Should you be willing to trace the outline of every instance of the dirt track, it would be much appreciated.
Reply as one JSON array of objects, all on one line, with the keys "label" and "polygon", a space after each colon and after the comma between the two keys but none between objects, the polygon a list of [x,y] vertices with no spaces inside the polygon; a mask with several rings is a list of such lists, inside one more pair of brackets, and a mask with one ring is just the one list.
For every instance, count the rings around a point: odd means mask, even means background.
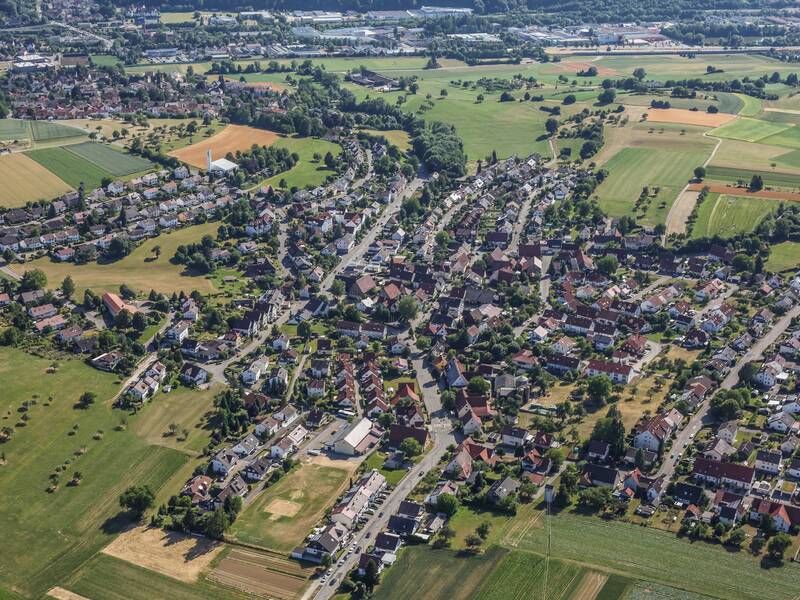
[{"label": "dirt track", "polygon": [[784,200],[796,202],[800,202],[800,193],[777,190],[762,190],[755,192],[749,191],[745,188],[718,183],[692,183],[686,189],[693,191],[701,191],[704,187],[708,187],[710,192],[746,197]]}]

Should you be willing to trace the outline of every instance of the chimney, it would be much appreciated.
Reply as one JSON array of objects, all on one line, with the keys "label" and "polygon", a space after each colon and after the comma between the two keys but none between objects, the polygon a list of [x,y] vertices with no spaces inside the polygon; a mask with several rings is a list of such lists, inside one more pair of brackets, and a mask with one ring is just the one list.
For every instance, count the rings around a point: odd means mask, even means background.
[{"label": "chimney", "polygon": [[212,160],[212,150],[209,148],[207,151],[207,170],[209,171],[211,170]]}]

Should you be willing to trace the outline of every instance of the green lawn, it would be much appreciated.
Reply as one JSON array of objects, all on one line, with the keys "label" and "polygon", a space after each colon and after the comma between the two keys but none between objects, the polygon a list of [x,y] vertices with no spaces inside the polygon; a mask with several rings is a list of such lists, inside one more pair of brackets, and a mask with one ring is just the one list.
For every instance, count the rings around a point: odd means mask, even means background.
[{"label": "green lawn", "polygon": [[787,241],[772,246],[769,258],[765,266],[769,270],[777,272],[792,271],[800,267],[800,243]]},{"label": "green lawn", "polygon": [[386,457],[386,453],[376,451],[369,455],[363,464],[367,471],[374,469],[377,469],[385,478],[389,486],[395,486],[404,478],[408,471],[402,469],[390,470],[383,467]]},{"label": "green lawn", "polygon": [[[705,543],[691,543],[668,532],[617,522],[563,513],[552,518],[551,552],[554,558],[577,562],[591,568],[608,569],[626,576],[656,582],[722,599],[782,600],[795,596],[800,585],[800,571],[788,563],[782,568],[766,570],[744,550],[735,554]],[[541,553],[547,544],[548,532],[542,520],[528,531],[519,544],[519,549]]]},{"label": "green lawn", "polygon": [[350,479],[347,470],[310,463],[301,465],[293,470],[258,496],[239,516],[230,533],[237,540],[287,554],[301,543]]},{"label": "green lawn", "polygon": [[508,522],[508,516],[490,511],[479,510],[466,506],[459,506],[458,510],[452,517],[449,524],[456,533],[452,541],[452,547],[455,549],[461,549],[465,548],[464,540],[468,535],[475,534],[476,528],[485,523],[490,525],[489,535],[487,541],[487,545],[491,545],[495,543],[499,543],[504,531],[504,527]]},{"label": "green lawn", "polygon": [[77,189],[82,182],[87,191],[100,187],[103,179],[107,177],[113,177],[112,173],[81,157],[61,147],[53,147],[33,150],[26,152],[28,156],[46,168],[68,184]]},{"label": "green lawn", "polygon": [[779,133],[789,128],[791,125],[770,122],[751,118],[740,118],[716,128],[709,132],[709,135],[716,137],[735,139],[746,141],[755,142],[763,140],[768,137]]},{"label": "green lawn", "polygon": [[780,205],[781,201],[772,199],[753,197],[740,197],[723,194],[709,194],[698,210],[698,217],[692,232],[692,238],[720,236],[729,237],[752,230],[765,216],[774,210]]},{"label": "green lawn", "polygon": [[90,54],[90,60],[94,65],[99,67],[104,66],[115,66],[122,63],[116,56],[112,55],[106,55]]},{"label": "green lawn", "polygon": [[[186,227],[148,239],[135,249],[130,255],[114,262],[102,264],[94,262],[82,265],[56,262],[47,257],[40,258],[27,264],[22,270],[36,268],[41,269],[47,276],[51,286],[56,287],[67,274],[73,278],[77,291],[77,297],[82,297],[83,291],[88,288],[100,293],[111,290],[117,290],[121,284],[125,283],[134,289],[144,292],[154,289],[159,292],[168,293],[183,290],[189,292],[195,289],[205,294],[217,291],[210,278],[186,275],[183,265],[170,263],[178,246],[200,241],[205,234],[215,236],[220,223],[210,222],[205,224]],[[155,246],[161,246],[161,254],[157,259],[152,251]]]},{"label": "green lawn", "polygon": [[115,176],[123,176],[147,170],[153,166],[151,162],[145,159],[123,152],[108,145],[94,142],[83,142],[83,143],[66,146],[64,149],[82,158],[111,173]]},{"label": "green lawn", "polygon": [[70,577],[65,587],[69,590],[87,598],[109,600],[150,600],[160,598],[174,600],[200,600],[211,598],[222,600],[253,599],[253,596],[217,585],[205,579],[193,585],[135,565],[111,556],[100,554],[83,566]]},{"label": "green lawn", "polygon": [[322,184],[327,176],[335,173],[331,170],[326,168],[323,161],[314,162],[313,155],[317,153],[324,157],[327,152],[331,152],[335,157],[342,151],[339,145],[322,139],[309,137],[302,138],[294,137],[280,137],[273,146],[287,148],[290,152],[297,153],[301,159],[291,170],[279,174],[264,181],[259,185],[270,185],[281,188],[280,183],[284,179],[286,190],[294,187],[303,188],[308,185],[315,186]]},{"label": "green lawn", "polygon": [[[0,348],[0,376],[3,386],[0,408],[3,412],[2,427],[14,427],[11,440],[1,446],[7,463],[0,468],[0,529],[3,533],[4,551],[0,556],[0,586],[30,597],[42,595],[53,586],[59,584],[109,542],[127,523],[117,503],[118,495],[131,483],[147,484],[157,491],[188,461],[188,456],[175,450],[148,444],[129,429],[122,431],[114,430],[126,413],[111,409],[110,400],[119,388],[116,375],[96,371],[74,358],[60,358],[54,372],[50,372],[53,361],[32,356],[16,349]],[[94,391],[99,399],[85,411],[73,407],[84,391]],[[47,492],[50,474],[58,467],[63,467],[59,489],[51,494]],[[29,419],[25,423],[19,410],[23,401],[33,399],[38,403],[28,408]],[[67,486],[75,471],[81,471],[83,479],[78,487]]]},{"label": "green lawn", "polygon": [[[608,214],[615,217],[628,215],[639,216],[634,210],[634,206],[644,186],[648,186],[652,195],[656,187],[660,188],[658,195],[650,200],[649,208],[641,220],[646,223],[652,225],[664,222],[671,206],[680,191],[691,178],[694,167],[703,163],[708,154],[707,146],[687,145],[683,151],[644,147],[625,147],[612,157],[604,166],[609,174],[605,181],[597,188],[597,195],[601,208]],[[654,139],[654,145],[659,140]]]}]

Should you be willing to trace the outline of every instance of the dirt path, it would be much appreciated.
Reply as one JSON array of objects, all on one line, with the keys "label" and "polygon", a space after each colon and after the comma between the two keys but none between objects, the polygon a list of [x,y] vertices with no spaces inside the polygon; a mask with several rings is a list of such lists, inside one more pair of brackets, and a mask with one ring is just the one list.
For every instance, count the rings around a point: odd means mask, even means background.
[{"label": "dirt path", "polygon": [[603,574],[595,572],[587,572],[572,595],[570,600],[594,600],[605,584],[607,580],[607,576]]},{"label": "dirt path", "polygon": [[796,202],[800,202],[800,193],[777,190],[762,190],[753,192],[745,188],[719,183],[692,183],[687,188],[694,191],[699,191],[708,186],[710,192],[746,197],[784,200]]}]

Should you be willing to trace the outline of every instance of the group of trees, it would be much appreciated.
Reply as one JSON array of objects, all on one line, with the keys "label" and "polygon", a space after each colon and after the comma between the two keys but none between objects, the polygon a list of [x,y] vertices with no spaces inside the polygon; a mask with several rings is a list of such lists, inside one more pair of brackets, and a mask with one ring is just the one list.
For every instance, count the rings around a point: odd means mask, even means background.
[{"label": "group of trees", "polygon": [[453,177],[463,176],[466,171],[466,164],[467,158],[464,152],[463,143],[452,125],[440,122],[434,122],[418,128],[411,141],[415,152],[420,159],[430,171],[444,172]]}]

